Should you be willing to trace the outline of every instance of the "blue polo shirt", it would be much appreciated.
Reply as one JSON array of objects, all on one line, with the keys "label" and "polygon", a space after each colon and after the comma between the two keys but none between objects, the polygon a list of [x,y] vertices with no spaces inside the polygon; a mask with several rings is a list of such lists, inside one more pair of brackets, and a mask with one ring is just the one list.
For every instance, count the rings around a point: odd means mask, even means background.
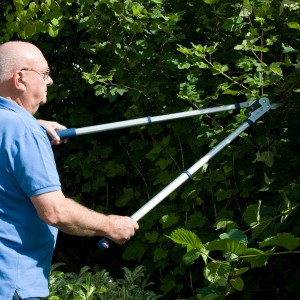
[{"label": "blue polo shirt", "polygon": [[32,297],[45,297],[49,294],[48,281],[51,262],[57,236],[57,229],[48,225],[40,219],[29,197],[53,191],[62,190],[51,146],[45,130],[30,113],[13,102],[0,97],[0,300],[11,300],[15,291],[23,298]]}]

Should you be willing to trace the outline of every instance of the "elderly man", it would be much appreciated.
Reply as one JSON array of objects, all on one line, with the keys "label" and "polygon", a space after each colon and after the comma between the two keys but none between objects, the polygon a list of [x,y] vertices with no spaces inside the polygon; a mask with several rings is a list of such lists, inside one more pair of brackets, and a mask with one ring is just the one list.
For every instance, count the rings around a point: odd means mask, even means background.
[{"label": "elderly man", "polygon": [[52,136],[54,143],[59,144],[59,138],[55,130],[65,128],[56,122],[38,121],[33,117],[40,105],[46,104],[47,94],[47,88],[54,82],[49,74],[48,64],[42,53],[37,47],[30,43],[18,41],[12,41],[0,45],[0,300],[35,299],[48,296],[48,279],[52,256],[57,236],[58,229],[68,234],[83,236],[105,236],[119,244],[123,243],[132,237],[138,228],[137,222],[126,216],[104,215],[89,209],[68,198],[63,194],[51,146],[46,132]]}]

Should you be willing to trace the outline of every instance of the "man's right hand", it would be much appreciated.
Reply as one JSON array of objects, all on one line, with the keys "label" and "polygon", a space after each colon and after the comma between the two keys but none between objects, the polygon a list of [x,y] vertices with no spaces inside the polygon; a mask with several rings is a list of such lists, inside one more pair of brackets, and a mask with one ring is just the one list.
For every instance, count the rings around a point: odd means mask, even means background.
[{"label": "man's right hand", "polygon": [[119,244],[123,244],[127,241],[131,239],[130,238],[134,236],[135,232],[139,229],[139,227],[138,223],[129,217],[125,216],[112,215],[108,215],[110,226],[109,233],[107,237],[112,240],[116,243]]}]

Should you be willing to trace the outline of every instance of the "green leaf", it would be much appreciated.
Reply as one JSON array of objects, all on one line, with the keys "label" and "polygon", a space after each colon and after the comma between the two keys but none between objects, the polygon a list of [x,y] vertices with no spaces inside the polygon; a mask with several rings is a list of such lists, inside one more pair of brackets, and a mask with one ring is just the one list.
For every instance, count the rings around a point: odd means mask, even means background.
[{"label": "green leaf", "polygon": [[278,233],[277,236],[270,237],[259,243],[260,248],[268,246],[280,246],[285,248],[291,251],[300,246],[300,239],[295,237],[290,233]]},{"label": "green leaf", "polygon": [[268,151],[262,152],[258,151],[256,154],[256,160],[254,161],[261,161],[265,163],[268,167],[272,167],[274,162],[274,153],[272,151]]},{"label": "green leaf", "polygon": [[190,49],[180,45],[178,45],[177,51],[178,51],[186,55],[189,55],[193,54],[193,51]]},{"label": "green leaf", "polygon": [[242,278],[238,277],[238,278],[231,279],[230,282],[231,286],[235,289],[239,291],[242,291],[244,288],[244,282]]},{"label": "green leaf", "polygon": [[169,254],[168,250],[161,248],[157,247],[159,248],[156,248],[154,252],[154,256],[153,258],[154,262],[161,261],[159,260],[165,259],[167,258]]},{"label": "green leaf", "polygon": [[25,26],[24,28],[24,32],[26,36],[27,37],[31,37],[37,32],[36,28],[36,24],[32,22],[28,22]]},{"label": "green leaf", "polygon": [[247,207],[243,215],[243,218],[246,223],[251,226],[255,225],[255,224],[259,223],[260,217],[260,201],[259,204],[251,205]]},{"label": "green leaf", "polygon": [[123,253],[122,258],[128,260],[136,260],[140,261],[143,256],[148,249],[148,244],[144,243],[140,241],[135,240],[135,241],[130,242],[130,246],[126,247],[125,251]]},{"label": "green leaf", "polygon": [[197,259],[201,256],[202,256],[202,254],[199,250],[195,249],[193,249],[189,251],[183,256],[183,261],[186,265],[190,265]]},{"label": "green leaf", "polygon": [[181,218],[174,213],[170,213],[172,214],[165,215],[161,218],[160,223],[162,224],[162,228],[164,229],[172,226],[173,225],[177,224],[179,219]]},{"label": "green leaf", "polygon": [[217,62],[215,62],[213,63],[212,74],[214,75],[221,74],[219,73],[224,73],[229,70],[228,66],[227,65],[223,65]]},{"label": "green leaf", "polygon": [[95,95],[98,96],[106,93],[107,91],[107,87],[106,87],[102,85],[98,85],[94,86],[95,91]]},{"label": "green leaf", "polygon": [[239,16],[234,16],[232,17],[226,18],[223,24],[223,28],[228,31],[230,32],[234,32],[239,33],[239,32],[243,26],[243,17]]},{"label": "green leaf", "polygon": [[287,22],[287,26],[290,28],[300,30],[300,26],[298,22]]},{"label": "green leaf", "polygon": [[210,67],[205,63],[201,61],[200,62],[196,62],[192,65],[195,66],[196,66],[201,69],[206,69]]},{"label": "green leaf", "polygon": [[79,276],[82,276],[87,273],[90,269],[90,267],[88,266],[84,266],[80,269]]},{"label": "green leaf", "polygon": [[216,228],[217,230],[222,229],[228,229],[235,228],[237,227],[237,223],[231,220],[225,219],[219,219],[217,223],[216,224]]},{"label": "green leaf", "polygon": [[216,250],[227,251],[236,255],[240,255],[245,252],[246,247],[244,243],[235,239],[228,238],[224,238],[226,239],[212,241],[207,243],[204,245],[207,250],[212,251]]},{"label": "green leaf", "polygon": [[[96,64],[95,64],[92,70],[92,74],[98,74],[96,73],[100,70],[101,66],[102,65]],[[88,73],[85,74],[88,75]]]},{"label": "green leaf", "polygon": [[227,285],[227,281],[230,273],[230,265],[228,262],[224,262],[214,261],[207,264],[204,269],[204,276],[208,281],[212,283],[216,286],[225,286]]},{"label": "green leaf", "polygon": [[162,147],[158,142],[152,150],[150,150],[150,152],[146,155],[146,159],[147,158],[151,160],[155,160],[161,152],[162,150],[163,152],[163,148]]},{"label": "green leaf", "polygon": [[254,226],[253,227],[252,236],[251,234],[251,239],[254,239],[262,235],[267,229],[269,225],[273,222],[273,218],[269,216],[264,216],[262,217],[261,217],[259,222]]},{"label": "green leaf", "polygon": [[166,293],[170,291],[175,288],[176,284],[176,281],[173,275],[168,275],[164,277],[162,281],[161,290]]},{"label": "green leaf", "polygon": [[29,2],[29,0],[13,0],[14,4],[19,4],[23,6],[27,6]]},{"label": "green leaf", "polygon": [[219,0],[203,0],[204,2],[210,5],[217,3]]},{"label": "green leaf", "polygon": [[8,21],[7,25],[10,26],[12,25],[10,24],[16,24],[14,23],[13,22],[15,18],[15,15],[13,14],[7,14],[6,17],[7,22]]},{"label": "green leaf", "polygon": [[242,9],[239,14],[239,16],[244,17],[249,17],[252,13],[252,6],[250,5],[243,5]]},{"label": "green leaf", "polygon": [[239,95],[240,92],[239,91],[235,91],[230,89],[226,89],[223,93],[225,95],[235,95],[233,96],[238,95]]},{"label": "green leaf", "polygon": [[202,300],[218,300],[220,299],[220,295],[216,293],[213,293],[203,296],[199,294],[197,294],[197,299]]},{"label": "green leaf", "polygon": [[292,53],[297,52],[297,50],[291,46],[287,45],[286,45],[282,43],[283,51],[283,53]]},{"label": "green leaf", "polygon": [[113,96],[114,95],[118,94],[122,96],[124,93],[128,91],[128,89],[123,86],[115,86],[111,88],[110,87],[110,92]]},{"label": "green leaf", "polygon": [[266,265],[269,257],[266,253],[258,249],[253,248],[249,248],[247,249],[246,249],[241,257],[244,260],[250,263],[252,268],[257,267],[262,267]]},{"label": "green leaf", "polygon": [[187,222],[187,228],[191,229],[194,228],[199,228],[204,227],[206,223],[206,219],[201,212],[197,212],[197,213],[190,215]]},{"label": "green leaf", "polygon": [[146,232],[145,234],[145,238],[151,243],[155,243],[158,241],[159,233],[157,231],[153,231],[151,232]]},{"label": "green leaf", "polygon": [[260,46],[255,46],[254,44],[253,49],[254,51],[261,52],[265,52],[265,53],[269,52],[269,48]]},{"label": "green leaf", "polygon": [[235,239],[239,241],[240,241],[245,244],[245,247],[248,243],[248,238],[246,234],[242,231],[238,229],[232,229],[226,233],[220,234],[220,239],[229,239],[227,238]]},{"label": "green leaf", "polygon": [[155,163],[155,166],[157,166],[161,169],[163,170],[165,169],[173,162],[172,159],[168,158],[162,158],[158,159]]},{"label": "green leaf", "polygon": [[[280,62],[273,62],[275,63],[271,63],[270,68],[270,70],[274,73],[278,75],[283,76],[283,73],[281,67],[279,67],[283,64]],[[270,158],[269,158],[267,166],[272,166],[274,161],[274,154],[272,158],[271,157],[271,161],[270,163]],[[269,152],[273,154],[273,152],[267,151]]]},{"label": "green leaf", "polygon": [[37,3],[33,2],[32,2],[29,4],[28,11],[31,11],[31,13],[34,13],[38,11],[39,9],[39,5]]},{"label": "green leaf", "polygon": [[219,189],[215,192],[215,196],[218,201],[221,201],[225,199],[230,199],[232,195],[232,191],[229,189],[223,190],[225,189]]},{"label": "green leaf", "polygon": [[51,24],[47,24],[48,32],[51,37],[56,37],[58,35],[59,31],[59,29],[58,29],[54,26]]},{"label": "green leaf", "polygon": [[249,269],[249,267],[244,267],[240,268],[234,268],[233,275],[234,276],[236,277],[239,276],[244,273],[248,271]]},{"label": "green leaf", "polygon": [[188,63],[178,63],[177,67],[178,65],[178,69],[189,69],[190,68],[190,64]]},{"label": "green leaf", "polygon": [[172,232],[170,236],[166,236],[169,238],[174,242],[178,244],[185,245],[192,249],[195,248],[200,250],[203,247],[202,242],[197,236],[196,234],[188,230],[184,229],[176,229],[176,230]]},{"label": "green leaf", "polygon": [[126,169],[124,165],[113,161],[107,161],[103,166],[106,172],[106,176],[110,177],[114,177],[118,175],[124,175],[126,173]]},{"label": "green leaf", "polygon": [[51,23],[56,27],[60,26],[59,25],[59,19],[55,19],[55,18],[51,20]]}]

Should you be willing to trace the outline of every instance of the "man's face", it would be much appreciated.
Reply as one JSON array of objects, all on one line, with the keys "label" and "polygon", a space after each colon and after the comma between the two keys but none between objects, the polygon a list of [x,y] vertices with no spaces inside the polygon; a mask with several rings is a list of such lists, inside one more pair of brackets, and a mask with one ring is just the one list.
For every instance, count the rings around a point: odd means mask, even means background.
[{"label": "man's face", "polygon": [[40,105],[46,104],[47,98],[47,89],[53,82],[52,78],[49,75],[49,68],[47,62],[43,56],[44,55],[38,55],[34,58],[34,62],[29,61],[26,66],[20,70],[23,74],[23,78],[25,81],[26,90],[24,92],[22,96],[22,103],[25,109],[32,114],[36,113]]}]

